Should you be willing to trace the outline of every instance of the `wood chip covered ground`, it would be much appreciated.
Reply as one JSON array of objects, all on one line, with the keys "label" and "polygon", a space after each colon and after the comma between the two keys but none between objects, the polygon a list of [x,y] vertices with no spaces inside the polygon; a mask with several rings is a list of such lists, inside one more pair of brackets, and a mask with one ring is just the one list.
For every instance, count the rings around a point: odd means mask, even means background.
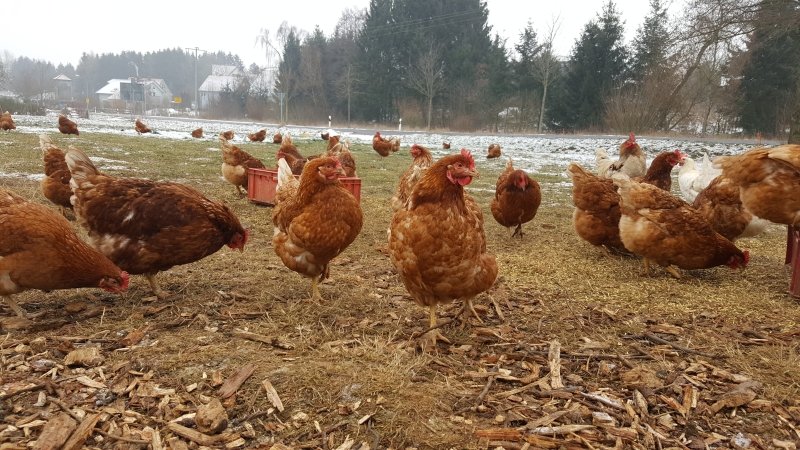
[{"label": "wood chip covered ground", "polygon": [[[400,173],[410,162],[406,149],[382,160],[368,145],[353,146],[362,183],[363,231],[353,245],[334,261],[330,279],[320,286],[325,302],[309,303],[309,281],[283,267],[271,249],[271,210],[237,198],[220,175],[220,153],[215,141],[178,141],[84,133],[78,138],[52,136],[57,146],[77,145],[91,156],[116,160],[112,174],[179,180],[229,203],[252,233],[244,254],[225,249],[197,263],[174,268],[159,277],[172,296],[163,302],[152,296],[143,277],[132,277],[130,290],[120,297],[95,289],[19,294],[15,300],[37,318],[22,328],[9,308],[0,309],[0,449],[181,449],[224,448],[366,450],[371,449],[617,449],[796,448],[800,440],[800,303],[787,294],[789,272],[784,263],[786,229],[775,225],[764,235],[739,242],[752,253],[750,266],[742,273],[725,268],[688,272],[680,281],[659,270],[649,277],[639,276],[640,262],[636,258],[609,256],[577,238],[571,227],[570,190],[562,167],[547,167],[536,177],[543,186],[543,204],[521,241],[493,221],[487,207],[504,160],[477,161],[481,176],[469,189],[484,208],[488,248],[497,255],[501,275],[495,287],[475,302],[485,324],[455,320],[460,302],[440,309],[440,320],[455,319],[441,330],[454,344],[431,355],[418,352],[414,336],[427,325],[427,311],[413,304],[391,267],[385,248],[390,199]],[[0,136],[5,173],[41,173],[37,135],[17,133]],[[0,178],[0,185],[46,204],[34,179]],[[277,145],[242,142],[242,148],[271,165]],[[295,141],[303,154],[321,153],[325,141],[299,136]]]}]

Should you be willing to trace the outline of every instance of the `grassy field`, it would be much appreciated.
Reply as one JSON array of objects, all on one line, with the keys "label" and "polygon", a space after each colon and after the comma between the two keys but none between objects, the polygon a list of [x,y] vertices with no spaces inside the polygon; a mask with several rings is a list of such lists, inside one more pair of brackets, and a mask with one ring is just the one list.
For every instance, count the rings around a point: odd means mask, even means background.
[{"label": "grassy field", "polygon": [[[209,141],[182,141],[88,133],[77,138],[52,135],[55,145],[81,147],[108,174],[184,182],[229,205],[252,234],[244,253],[224,249],[200,261],[160,274],[161,287],[174,294],[165,303],[154,300],[143,277],[132,277],[129,293],[119,297],[96,290],[22,293],[15,299],[30,312],[41,313],[39,330],[9,331],[1,341],[0,388],[42,378],[31,363],[15,364],[41,357],[23,346],[44,337],[46,358],[57,360],[74,347],[99,345],[105,360],[99,368],[64,369],[51,377],[63,402],[87,413],[104,412],[98,429],[146,442],[145,425],[157,431],[165,442],[178,434],[166,424],[177,416],[192,411],[218,393],[215,377],[228,378],[241,367],[253,368],[253,375],[225,402],[231,431],[243,436],[239,446],[269,449],[276,441],[293,448],[507,448],[600,448],[605,447],[684,448],[702,441],[713,447],[727,447],[738,432],[765,448],[800,438],[793,424],[800,420],[800,303],[788,296],[789,270],[784,264],[786,228],[773,225],[764,236],[739,242],[751,252],[751,264],[743,273],[723,268],[690,272],[677,281],[661,270],[648,277],[641,276],[639,259],[609,256],[579,239],[571,228],[571,194],[559,167],[538,178],[543,188],[543,204],[520,241],[493,220],[488,208],[503,161],[477,159],[480,176],[469,188],[484,209],[487,246],[497,257],[501,273],[494,289],[476,299],[486,324],[447,325],[441,330],[454,344],[432,355],[418,353],[413,336],[427,324],[427,311],[412,303],[383,251],[390,218],[389,202],[400,174],[411,161],[406,149],[383,160],[365,144],[353,147],[362,184],[363,230],[354,243],[334,261],[330,279],[321,286],[324,304],[309,303],[309,281],[284,267],[271,248],[271,209],[240,199],[220,175],[219,145]],[[43,172],[37,135],[8,132],[0,135],[1,172],[35,174]],[[108,383],[137,380],[176,390],[170,395],[151,396],[123,389],[108,410],[95,405],[96,389],[74,382],[82,374]],[[35,413],[47,421],[59,408],[34,408],[36,391],[10,397],[0,411],[7,425]],[[716,411],[713,405],[744,379],[758,381],[755,400]],[[556,339],[561,344],[561,371],[566,387],[548,394],[548,346]],[[35,180],[4,176],[0,185],[33,200],[46,204]],[[0,441],[26,443],[36,439],[42,427],[0,426]],[[637,406],[635,414],[576,393],[601,392]],[[239,144],[244,149],[272,166],[277,145]],[[631,429],[636,439],[611,432],[592,412],[606,412],[615,422],[614,429]],[[95,432],[85,445],[105,449],[123,443]],[[275,410],[261,383],[268,378],[286,409]],[[584,424],[589,428],[552,431],[540,439],[535,427]],[[296,142],[303,155],[320,153],[325,142]],[[671,402],[685,402],[687,389],[698,392],[681,411]],[[134,330],[141,331],[141,341],[118,343]],[[454,315],[460,305],[440,309],[440,318]],[[652,374],[646,383],[634,380],[633,372]],[[637,393],[645,398],[649,411],[641,411]],[[253,341],[247,333],[270,338]]]}]

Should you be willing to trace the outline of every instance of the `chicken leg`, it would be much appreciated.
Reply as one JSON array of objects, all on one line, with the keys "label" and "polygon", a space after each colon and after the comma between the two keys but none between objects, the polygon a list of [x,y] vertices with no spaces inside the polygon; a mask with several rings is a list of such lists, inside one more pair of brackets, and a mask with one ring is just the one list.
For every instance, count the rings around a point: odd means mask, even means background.
[{"label": "chicken leg", "polygon": [[323,299],[320,292],[318,285],[319,285],[319,278],[315,276],[316,277],[312,277],[312,287],[311,285],[312,295],[310,299],[310,300],[317,303],[319,303],[324,300]]},{"label": "chicken leg", "polygon": [[451,341],[441,334],[438,328],[435,328],[437,320],[436,307],[436,303],[429,306],[430,317],[429,315],[429,331],[424,334],[424,337],[421,343],[422,349],[426,352],[436,350],[437,342],[439,340],[451,345]]},{"label": "chicken leg", "polygon": [[523,238],[522,225],[523,224],[518,224],[512,235],[512,239],[514,237],[520,236],[518,237]]},{"label": "chicken leg", "polygon": [[236,185],[235,187],[237,192],[237,194],[240,199],[245,197],[246,195],[246,191],[244,191],[240,185]]},{"label": "chicken leg", "polygon": [[156,274],[147,274],[145,275],[150,285],[151,289],[153,293],[158,299],[163,300],[169,297],[169,293],[160,289],[156,280],[155,279]]},{"label": "chicken leg", "polygon": [[22,308],[14,301],[10,295],[3,296],[6,303],[12,311],[14,311],[19,318],[27,320],[30,318],[29,317],[26,311]]}]

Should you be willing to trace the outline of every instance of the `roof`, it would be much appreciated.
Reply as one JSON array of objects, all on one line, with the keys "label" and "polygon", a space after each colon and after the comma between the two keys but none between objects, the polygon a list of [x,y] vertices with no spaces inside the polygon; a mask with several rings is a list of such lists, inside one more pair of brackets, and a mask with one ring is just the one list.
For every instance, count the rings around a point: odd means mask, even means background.
[{"label": "roof", "polygon": [[53,78],[53,80],[62,81],[72,81],[70,78],[63,74],[59,74],[59,75]]},{"label": "roof", "polygon": [[104,95],[113,95],[119,92],[121,82],[129,82],[129,79],[110,79],[105,86],[95,92],[95,94]]},{"label": "roof", "polygon": [[212,69],[211,74],[213,76],[236,76],[241,75],[241,71],[235,66],[225,65],[212,65]]},{"label": "roof", "polygon": [[209,75],[198,89],[199,91],[208,92],[220,92],[227,86],[234,89],[241,81],[241,76],[227,76]]}]

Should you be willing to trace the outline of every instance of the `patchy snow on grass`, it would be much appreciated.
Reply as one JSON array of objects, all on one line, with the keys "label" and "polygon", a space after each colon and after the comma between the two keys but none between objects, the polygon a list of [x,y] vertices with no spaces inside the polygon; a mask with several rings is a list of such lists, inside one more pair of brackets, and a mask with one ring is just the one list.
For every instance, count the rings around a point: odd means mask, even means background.
[{"label": "patchy snow on grass", "polygon": [[[450,133],[433,133],[413,131],[396,132],[378,129],[386,138],[396,136],[401,139],[401,149],[408,149],[415,143],[428,147],[436,158],[463,148],[470,149],[477,160],[485,160],[488,146],[495,143],[501,145],[503,156],[495,160],[489,160],[486,164],[496,164],[501,168],[508,157],[512,158],[516,167],[524,169],[534,174],[562,174],[569,162],[576,162],[590,169],[594,167],[596,149],[601,148],[607,151],[613,160],[617,157],[619,144],[627,139],[627,135],[517,135]],[[141,135],[142,138],[181,140],[193,140],[190,134],[193,129],[203,127],[204,137],[198,140],[218,144],[220,133],[231,129],[235,134],[234,143],[250,142],[246,135],[266,128],[269,137],[276,132],[290,135],[298,142],[321,139],[320,133],[328,126],[318,127],[270,124],[248,121],[206,120],[193,118],[163,117],[150,116],[141,118],[155,133]],[[705,138],[669,138],[637,136],[637,140],[650,160],[663,151],[679,149],[694,158],[700,158],[705,151],[711,157],[739,153],[757,145],[743,140]],[[137,116],[90,113],[90,119],[74,119],[83,133],[112,133],[135,136],[134,122]],[[18,132],[31,133],[51,133],[56,131],[57,112],[51,112],[44,116],[15,116]],[[338,128],[333,127],[346,142],[370,145],[374,134],[374,130]],[[451,150],[441,149],[444,141],[451,143]],[[220,152],[219,148],[208,147],[209,152]],[[104,162],[124,162],[109,159]],[[113,149],[124,154],[123,149]],[[99,158],[92,158],[96,161],[105,161]],[[268,141],[262,145],[273,145]]]}]

